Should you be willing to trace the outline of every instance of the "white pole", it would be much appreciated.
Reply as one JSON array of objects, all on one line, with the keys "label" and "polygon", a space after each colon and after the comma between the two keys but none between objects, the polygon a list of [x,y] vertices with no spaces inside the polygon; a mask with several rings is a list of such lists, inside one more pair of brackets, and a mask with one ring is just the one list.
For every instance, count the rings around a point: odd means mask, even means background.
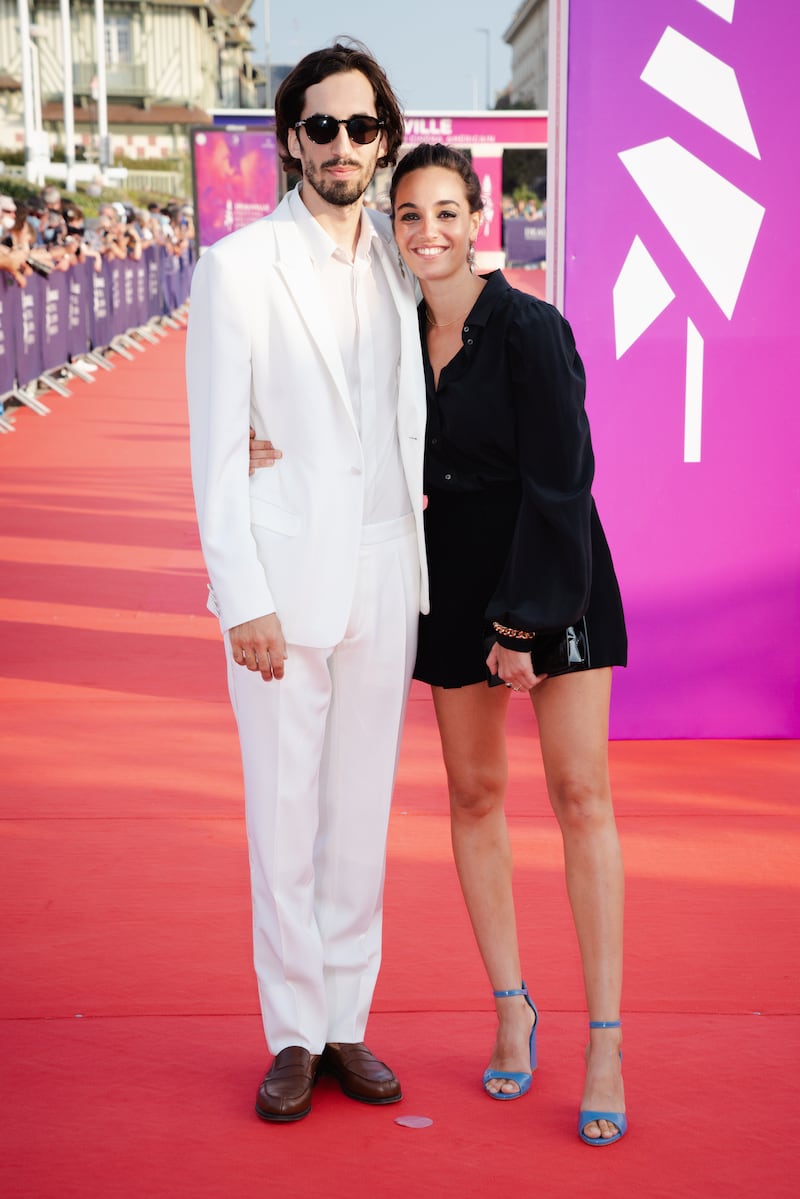
[{"label": "white pole", "polygon": [[109,148],[107,104],[106,57],[105,37],[104,0],[95,0],[96,47],[98,96],[97,101],[98,146],[100,174],[102,175],[109,164]]},{"label": "white pole", "polygon": [[485,59],[486,63],[485,67],[486,79],[486,109],[490,111],[491,105],[491,92],[490,69],[490,42],[491,34],[489,29],[484,27],[480,27],[475,30],[484,35],[486,40],[485,43]]},{"label": "white pole", "polygon": [[20,34],[21,64],[21,79],[23,106],[25,177],[27,182],[32,183],[36,181],[33,144],[34,140],[34,88],[31,51],[29,0],[18,0],[18,15]]},{"label": "white pole", "polygon": [[71,16],[69,0],[60,0],[61,30],[62,36],[64,133],[65,169],[65,189],[72,193],[75,189],[75,140],[74,119],[73,72],[71,44]]},{"label": "white pole", "polygon": [[43,128],[42,122],[41,93],[40,60],[38,45],[32,35],[29,46],[33,87],[33,107],[34,129],[37,139],[37,151],[41,146],[41,135]]},{"label": "white pole", "polygon": [[273,104],[271,73],[270,16],[270,0],[264,0],[264,29],[266,62],[265,67],[265,108],[272,108]]}]

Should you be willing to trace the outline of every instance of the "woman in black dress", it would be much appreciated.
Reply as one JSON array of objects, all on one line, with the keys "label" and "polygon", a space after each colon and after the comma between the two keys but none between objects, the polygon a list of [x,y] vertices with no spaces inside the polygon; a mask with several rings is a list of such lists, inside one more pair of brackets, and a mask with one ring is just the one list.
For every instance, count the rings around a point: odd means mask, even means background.
[{"label": "woman in black dress", "polygon": [[[494,1099],[513,1100],[529,1091],[536,1062],[537,1013],[522,979],[512,891],[512,863],[504,805],[507,776],[505,721],[510,690],[529,692],[535,710],[549,796],[562,833],[567,885],[582,961],[590,1030],[578,1131],[589,1145],[609,1145],[627,1131],[621,1070],[620,1004],[622,975],[623,872],[608,775],[608,721],[612,667],[626,663],[627,646],[623,613],[613,565],[591,494],[594,461],[584,404],[585,378],[570,328],[555,308],[511,288],[499,271],[480,278],[471,271],[472,248],[481,220],[480,184],[466,157],[444,146],[419,145],[396,168],[390,194],[399,253],[421,286],[420,325],[428,402],[425,462],[426,534],[431,590],[431,615],[422,616],[415,676],[431,685],[448,780],[453,850],[461,887],[496,1002],[498,1034],[482,1085]],[[550,664],[559,645],[577,649],[585,669],[548,677],[536,660]],[[280,453],[261,441],[252,443],[251,468],[270,464]]]},{"label": "woman in black dress", "polygon": [[[571,330],[555,308],[511,288],[499,272],[478,278],[470,263],[483,209],[479,181],[464,156],[442,145],[412,149],[396,167],[391,190],[394,230],[400,253],[421,286],[420,324],[429,403],[425,463],[426,531],[431,587],[431,615],[421,617],[416,677],[431,684],[449,786],[454,857],[472,925],[495,995],[500,1028],[483,1086],[496,1099],[516,1099],[531,1087],[537,1017],[521,975],[511,883],[511,857],[504,807],[507,772],[504,725],[510,689],[529,691],[536,714],[548,791],[562,833],[568,891],[580,947],[590,1026],[579,1133],[587,1143],[607,1146],[626,1131],[620,1052],[620,1009],[622,970],[623,870],[608,778],[607,743],[612,666],[626,664],[625,622],[612,562],[591,494],[594,461],[584,404],[585,378]],[[554,645],[577,646],[587,668],[549,678],[537,661],[550,662]],[[487,687],[489,673],[508,685]]]}]

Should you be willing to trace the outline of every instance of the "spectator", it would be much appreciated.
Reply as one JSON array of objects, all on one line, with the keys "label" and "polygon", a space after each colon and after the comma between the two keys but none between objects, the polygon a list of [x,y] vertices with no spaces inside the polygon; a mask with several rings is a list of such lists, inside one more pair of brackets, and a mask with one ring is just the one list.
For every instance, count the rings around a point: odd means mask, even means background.
[{"label": "spectator", "polygon": [[95,272],[99,272],[102,268],[102,256],[99,250],[89,245],[86,236],[85,217],[83,211],[76,205],[70,203],[65,206],[63,212],[66,229],[66,240],[65,245],[73,261],[78,262],[92,260]]},{"label": "spectator", "polygon": [[66,238],[66,226],[62,212],[62,204],[60,192],[56,187],[47,186],[42,193],[42,208],[39,226],[39,240],[49,249],[59,246],[63,246]]},{"label": "spectator", "polygon": [[9,274],[23,288],[26,284],[26,278],[30,270],[26,263],[26,253],[22,250],[2,244],[0,248],[0,271]]},{"label": "spectator", "polygon": [[22,277],[16,279],[24,287],[23,278],[27,277],[34,270],[41,275],[49,275],[53,267],[53,261],[48,251],[42,246],[36,244],[36,228],[31,219],[30,211],[24,206],[16,206],[12,227],[6,232],[5,228],[3,242],[7,248],[20,252],[23,265],[20,269]]},{"label": "spectator", "polygon": [[180,211],[180,223],[185,232],[185,236],[189,241],[193,241],[195,237],[194,210],[192,204],[184,204]]},{"label": "spectator", "polygon": [[4,240],[13,228],[16,215],[16,204],[12,196],[5,195],[0,195],[0,220],[2,223],[2,237]]},{"label": "spectator", "polygon": [[120,222],[118,213],[114,205],[110,203],[104,203],[99,206],[98,216],[93,236],[90,241],[92,248],[98,250],[105,259],[122,259],[127,257],[127,248],[124,237],[124,228]]}]

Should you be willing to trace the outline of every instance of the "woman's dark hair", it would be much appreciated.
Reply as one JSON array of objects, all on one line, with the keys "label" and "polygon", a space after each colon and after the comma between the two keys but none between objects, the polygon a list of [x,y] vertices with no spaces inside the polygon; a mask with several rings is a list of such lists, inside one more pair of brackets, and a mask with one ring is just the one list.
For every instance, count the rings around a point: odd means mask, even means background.
[{"label": "woman's dark hair", "polygon": [[394,165],[405,134],[404,119],[397,99],[383,70],[362,43],[348,40],[348,45],[338,42],[328,48],[310,53],[299,62],[281,84],[275,96],[276,133],[281,160],[285,171],[302,173],[302,163],[288,152],[288,135],[290,130],[301,118],[307,89],[334,74],[349,72],[359,72],[367,78],[373,89],[378,118],[384,122],[383,132],[387,145],[385,155],[378,160],[378,167]]},{"label": "woman's dark hair", "polygon": [[395,197],[398,185],[405,176],[416,170],[432,167],[439,167],[454,171],[461,179],[464,184],[470,212],[481,212],[484,207],[479,179],[468,158],[461,152],[439,143],[435,144],[421,143],[414,147],[402,157],[393,174],[390,186],[390,199],[392,214],[394,218]]},{"label": "woman's dark hair", "polygon": [[28,217],[33,214],[31,209],[22,203],[17,203],[13,232],[17,233],[21,231],[24,226],[28,223]]}]

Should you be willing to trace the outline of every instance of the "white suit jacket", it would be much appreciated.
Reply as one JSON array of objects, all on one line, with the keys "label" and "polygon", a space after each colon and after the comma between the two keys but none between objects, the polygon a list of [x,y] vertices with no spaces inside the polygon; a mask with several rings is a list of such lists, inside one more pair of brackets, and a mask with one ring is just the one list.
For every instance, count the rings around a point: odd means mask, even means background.
[{"label": "white suit jacket", "polygon": [[[288,641],[315,647],[335,645],[344,634],[355,583],[363,509],[363,460],[336,335],[305,245],[285,197],[274,213],[222,239],[202,255],[193,276],[187,344],[187,367],[192,473],[202,548],[212,587],[212,604],[224,629],[276,611]],[[401,457],[416,522],[421,574],[420,610],[429,609],[422,517],[425,394],[413,280],[399,270],[388,217],[365,208],[363,218],[373,221],[379,235],[374,252],[379,252],[397,309],[400,331],[397,425]],[[248,425],[284,452],[279,464],[248,476]]]}]

